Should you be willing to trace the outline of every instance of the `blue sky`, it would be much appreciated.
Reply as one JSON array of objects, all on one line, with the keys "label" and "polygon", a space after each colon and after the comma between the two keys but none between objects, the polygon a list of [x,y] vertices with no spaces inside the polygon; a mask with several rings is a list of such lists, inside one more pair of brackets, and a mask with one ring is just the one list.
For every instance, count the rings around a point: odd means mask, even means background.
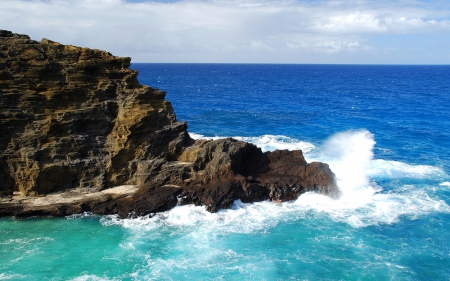
[{"label": "blue sky", "polygon": [[331,63],[354,64],[450,64],[450,1],[436,0],[421,1],[417,0],[322,0],[318,1],[306,0],[161,0],[155,1],[129,0],[0,0],[0,28],[27,35],[36,40],[46,38],[66,44],[107,50],[115,55],[132,57],[133,62],[198,62],[221,63]]}]

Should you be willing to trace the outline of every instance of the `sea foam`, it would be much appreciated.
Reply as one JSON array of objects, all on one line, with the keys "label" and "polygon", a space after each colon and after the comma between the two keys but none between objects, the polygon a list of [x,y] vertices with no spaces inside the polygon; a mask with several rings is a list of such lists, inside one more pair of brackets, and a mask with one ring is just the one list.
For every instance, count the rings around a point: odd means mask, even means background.
[{"label": "sea foam", "polygon": [[94,275],[84,275],[68,280],[71,281],[117,281],[121,279],[115,279],[117,278],[112,279],[108,279],[108,278],[101,277]]},{"label": "sea foam", "polygon": [[[312,143],[296,140],[296,139],[281,135],[265,135],[261,136],[251,137],[233,136],[232,138],[243,141],[252,143],[261,148],[263,152],[269,151],[280,150],[301,150],[305,153],[312,151],[315,147]],[[211,139],[215,140],[217,139],[228,138],[223,136],[207,137],[203,135],[195,133],[190,133],[190,136],[194,139]]]},{"label": "sea foam", "polygon": [[337,183],[343,194],[339,200],[332,200],[316,194],[311,193],[300,196],[296,203],[309,209],[327,213],[333,220],[345,222],[354,227],[359,227],[381,223],[390,224],[397,222],[403,216],[412,218],[432,212],[450,212],[450,207],[442,200],[427,193],[425,188],[414,185],[400,185],[394,190],[383,192],[383,187],[377,184],[375,179],[381,177],[394,180],[400,177],[419,178],[427,177],[446,176],[440,168],[421,165],[416,166],[394,161],[374,159],[373,151],[375,144],[374,135],[366,130],[358,130],[339,133],[329,138],[317,151],[312,151],[310,156],[316,160],[329,163],[331,169],[336,175]]},{"label": "sea foam", "polygon": [[18,280],[22,279],[25,280],[26,278],[26,276],[19,274],[11,274],[11,275],[4,273],[0,273],[0,280]]},{"label": "sea foam", "polygon": [[369,176],[383,177],[392,179],[403,178],[412,178],[421,179],[434,178],[449,177],[442,168],[425,165],[412,165],[404,163],[397,161],[392,161],[380,159],[376,159],[371,162],[370,167],[367,172]]}]

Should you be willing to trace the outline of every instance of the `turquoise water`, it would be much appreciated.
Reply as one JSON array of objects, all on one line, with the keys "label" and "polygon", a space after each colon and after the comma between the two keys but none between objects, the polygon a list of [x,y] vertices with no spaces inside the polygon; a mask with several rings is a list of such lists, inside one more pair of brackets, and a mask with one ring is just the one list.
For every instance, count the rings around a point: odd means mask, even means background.
[{"label": "turquoise water", "polygon": [[310,193],[302,195],[298,200],[281,204],[266,202],[247,204],[236,201],[232,209],[210,214],[202,207],[184,206],[150,217],[121,220],[114,216],[95,216],[87,214],[59,219],[0,219],[0,280],[450,280],[450,156],[448,152],[450,145],[450,95],[450,66],[347,66],[301,65],[132,64],[140,72],[139,81],[167,91],[167,99],[172,101],[179,120],[188,121],[190,133],[195,137],[217,138],[231,136],[255,143],[265,150],[302,148],[308,161],[319,160],[329,163],[344,194],[340,201]]}]

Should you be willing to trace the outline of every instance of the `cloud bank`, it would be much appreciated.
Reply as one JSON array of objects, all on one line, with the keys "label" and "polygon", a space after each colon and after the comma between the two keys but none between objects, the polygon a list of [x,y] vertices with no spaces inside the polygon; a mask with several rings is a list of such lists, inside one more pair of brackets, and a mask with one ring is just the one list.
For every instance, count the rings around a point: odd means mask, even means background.
[{"label": "cloud bank", "polygon": [[232,62],[255,63],[355,63],[410,64],[450,64],[450,3],[438,0],[425,1],[409,0],[387,1],[350,0],[312,1],[281,0],[277,1],[233,0],[193,0],[162,2],[143,1],[136,3],[119,0],[1,0],[0,5],[0,28],[30,35],[34,39],[48,38],[62,43],[107,50],[116,55],[132,57],[134,62]]}]

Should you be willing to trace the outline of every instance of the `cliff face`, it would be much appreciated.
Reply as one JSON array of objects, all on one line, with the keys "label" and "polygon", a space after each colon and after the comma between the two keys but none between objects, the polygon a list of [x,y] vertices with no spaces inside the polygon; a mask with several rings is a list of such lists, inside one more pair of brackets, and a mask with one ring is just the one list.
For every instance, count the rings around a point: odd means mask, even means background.
[{"label": "cliff face", "polygon": [[0,195],[8,195],[18,190],[27,195],[39,195],[76,187],[87,187],[99,189],[125,184],[134,184],[140,181],[136,171],[139,160],[175,157],[188,138],[185,123],[177,123],[171,104],[164,99],[166,93],[138,84],[137,72],[129,69],[130,58],[116,57],[107,52],[64,45],[44,39],[40,42],[34,41],[25,35],[19,35],[6,31],[0,31]]},{"label": "cliff face", "polygon": [[304,192],[312,191],[335,197],[340,194],[332,172],[325,163],[306,163],[301,151],[277,151],[264,153],[254,145],[232,139],[194,141],[188,136],[186,124],[177,121],[171,104],[164,99],[165,93],[138,83],[137,72],[129,69],[131,58],[120,58],[103,51],[64,45],[44,39],[38,43],[27,36],[0,30],[0,216],[24,216],[43,215],[62,216],[88,211],[98,214],[141,215],[167,210],[178,204],[205,205],[211,212],[230,207],[237,198],[247,202],[270,200],[278,202],[295,199]]}]

